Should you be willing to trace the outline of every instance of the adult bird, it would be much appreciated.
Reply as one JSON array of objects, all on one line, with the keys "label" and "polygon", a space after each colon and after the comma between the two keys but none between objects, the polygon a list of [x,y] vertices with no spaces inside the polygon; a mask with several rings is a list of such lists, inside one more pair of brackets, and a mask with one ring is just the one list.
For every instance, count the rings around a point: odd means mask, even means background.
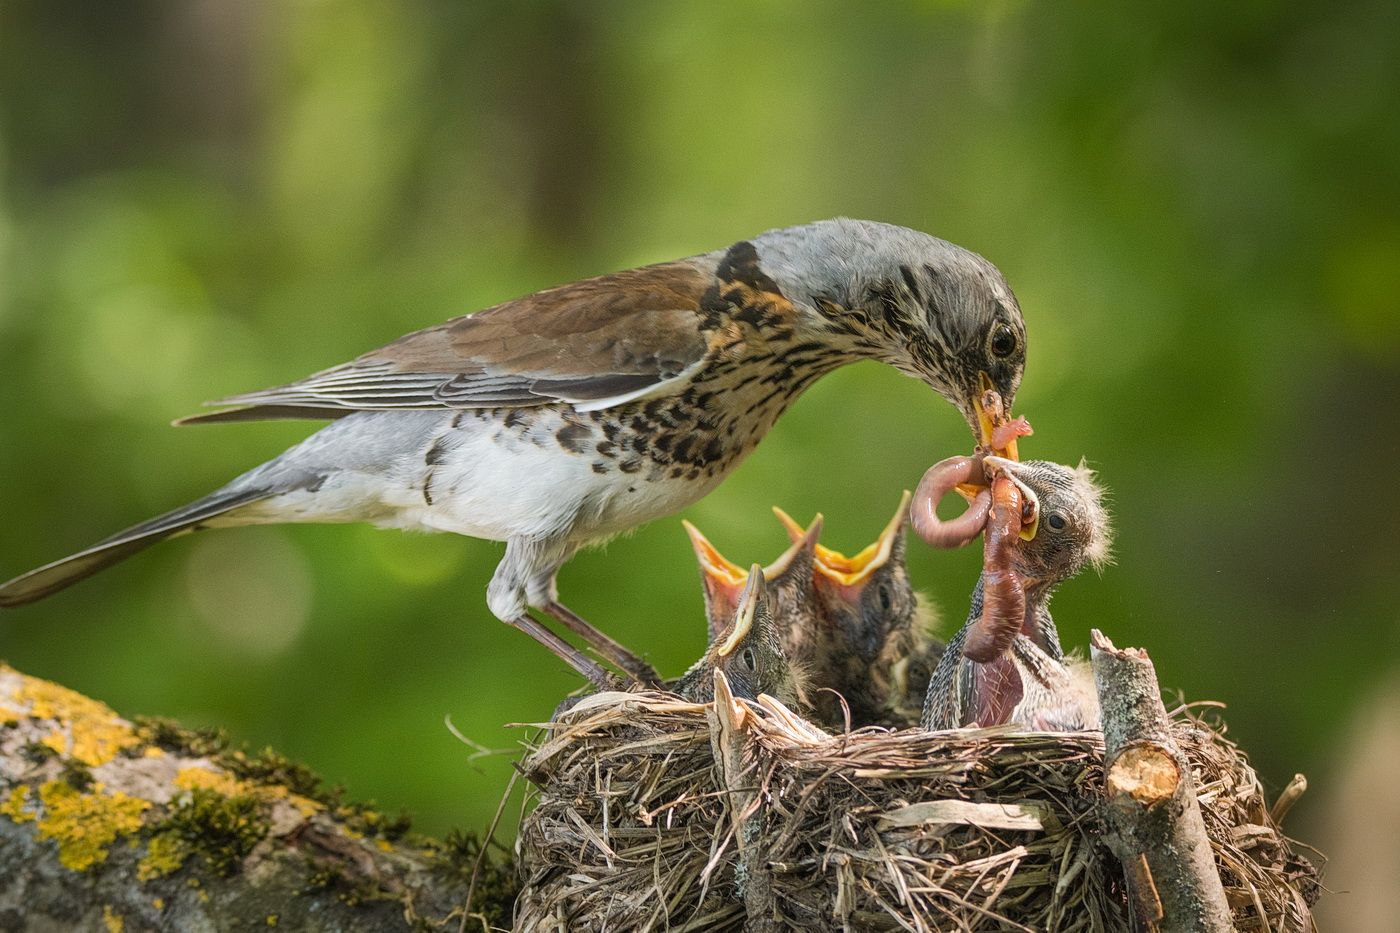
[{"label": "adult bird", "polygon": [[277,419],[331,419],[332,423],[281,455],[198,500],[0,585],[0,606],[19,606],[49,595],[162,539],[200,528],[291,522],[368,522],[387,527],[453,532],[507,543],[487,592],[488,608],[501,620],[532,635],[597,684],[610,680],[603,668],[529,614],[539,609],[582,637],[597,652],[639,679],[655,680],[651,668],[560,603],[554,577],[578,549],[683,508],[709,493],[749,454],[788,406],[819,377],[847,363],[874,358],[924,382],[957,407],[980,440],[980,390],[994,387],[1010,406],[1023,370],[1026,342],[1020,307],[1001,273],[981,256],[921,232],[881,223],[836,219],[771,231],[713,252],[555,287],[425,329],[298,382],[224,399],[223,410],[183,419],[182,424]]}]

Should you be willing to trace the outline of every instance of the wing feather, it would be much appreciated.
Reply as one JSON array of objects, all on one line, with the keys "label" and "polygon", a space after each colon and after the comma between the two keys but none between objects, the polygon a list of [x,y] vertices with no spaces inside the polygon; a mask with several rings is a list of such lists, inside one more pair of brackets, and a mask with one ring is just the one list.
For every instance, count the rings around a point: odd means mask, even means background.
[{"label": "wing feather", "polygon": [[[542,405],[564,401],[589,411],[640,397],[684,376],[704,360],[709,345],[701,326],[700,301],[714,282],[714,259],[705,257],[620,272],[550,289],[416,332],[350,362],[282,386],[232,396],[208,404],[239,407],[236,420],[252,420],[262,408],[272,417],[333,417],[357,410],[454,409]],[[221,412],[182,420],[188,422],[217,421]]]}]

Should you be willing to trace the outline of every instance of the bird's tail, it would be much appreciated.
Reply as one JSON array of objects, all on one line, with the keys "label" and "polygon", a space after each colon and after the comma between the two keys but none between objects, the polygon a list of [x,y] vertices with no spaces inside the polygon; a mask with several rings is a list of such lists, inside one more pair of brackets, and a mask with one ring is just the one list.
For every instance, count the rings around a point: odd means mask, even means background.
[{"label": "bird's tail", "polygon": [[270,486],[242,487],[235,483],[175,510],[126,529],[81,551],[28,572],[0,585],[0,607],[16,607],[42,599],[121,561],[150,546],[171,536],[196,529],[203,524],[251,503],[272,497],[285,490]]}]

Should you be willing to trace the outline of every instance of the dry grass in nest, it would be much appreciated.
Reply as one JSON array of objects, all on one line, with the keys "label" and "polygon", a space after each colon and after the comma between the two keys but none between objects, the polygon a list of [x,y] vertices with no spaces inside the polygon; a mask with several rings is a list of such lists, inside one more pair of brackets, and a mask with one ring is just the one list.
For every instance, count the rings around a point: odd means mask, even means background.
[{"label": "dry grass in nest", "polygon": [[[866,730],[832,737],[765,698],[761,707],[727,699],[699,706],[662,694],[611,694],[590,697],[561,718],[526,755],[522,769],[535,786],[535,807],[522,825],[518,848],[526,884],[517,906],[517,928],[535,930],[740,930],[753,915],[753,929],[944,930],[1129,930],[1122,866],[1101,841],[1102,734],[1031,733],[1004,728],[941,732]],[[1255,772],[1219,726],[1183,709],[1174,716],[1174,736],[1186,754],[1236,925],[1241,930],[1311,930],[1310,905],[1318,893],[1316,869],[1295,854],[1271,817]]]}]

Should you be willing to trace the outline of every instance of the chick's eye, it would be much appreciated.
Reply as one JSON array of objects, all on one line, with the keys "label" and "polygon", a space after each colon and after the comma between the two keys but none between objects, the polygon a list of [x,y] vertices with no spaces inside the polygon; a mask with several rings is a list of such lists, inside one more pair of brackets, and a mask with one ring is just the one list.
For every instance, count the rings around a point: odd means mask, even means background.
[{"label": "chick's eye", "polygon": [[1009,357],[1017,348],[1017,339],[1013,330],[1007,324],[999,324],[995,329],[992,335],[990,346],[992,353],[999,358]]},{"label": "chick's eye", "polygon": [[882,582],[879,586],[877,592],[877,596],[882,612],[887,612],[891,609],[892,603],[892,598],[888,584]]},{"label": "chick's eye", "polygon": [[746,669],[750,672],[755,672],[757,667],[756,656],[751,648],[745,648],[741,655],[741,659]]},{"label": "chick's eye", "polygon": [[1067,520],[1064,514],[1057,511],[1050,514],[1046,519],[1046,524],[1051,530],[1058,531],[1064,530],[1067,525]]}]

